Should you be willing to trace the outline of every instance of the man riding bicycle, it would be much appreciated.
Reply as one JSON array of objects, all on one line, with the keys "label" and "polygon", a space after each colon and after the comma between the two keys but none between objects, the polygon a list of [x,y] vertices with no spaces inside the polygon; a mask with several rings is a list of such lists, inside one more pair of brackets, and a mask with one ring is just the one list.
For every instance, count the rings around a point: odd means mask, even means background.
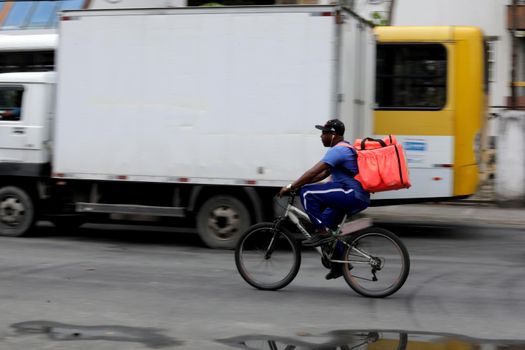
[{"label": "man riding bicycle", "polygon": [[[345,125],[339,120],[333,119],[326,122],[324,126],[318,125],[314,126],[322,131],[321,140],[324,146],[330,148],[321,160],[292,183],[282,188],[278,194],[281,196],[292,190],[299,190],[301,202],[315,229],[315,233],[310,239],[304,240],[302,245],[316,247],[332,239],[332,235],[329,230],[336,230],[338,225],[346,214],[353,215],[367,208],[370,204],[370,194],[362,189],[361,183],[354,178],[358,174],[357,155],[354,149],[337,145],[342,142],[347,143],[344,139]],[[339,264],[334,264],[331,272],[326,276],[327,280],[341,276]],[[324,183],[317,183],[331,176],[331,180]]]}]

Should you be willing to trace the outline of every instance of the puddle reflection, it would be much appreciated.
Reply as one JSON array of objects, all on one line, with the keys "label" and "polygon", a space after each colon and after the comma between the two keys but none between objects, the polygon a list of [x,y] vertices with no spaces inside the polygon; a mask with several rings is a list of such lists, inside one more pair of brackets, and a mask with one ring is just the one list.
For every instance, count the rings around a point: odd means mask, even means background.
[{"label": "puddle reflection", "polygon": [[298,334],[294,337],[286,337],[263,335],[249,335],[217,340],[221,343],[236,348],[254,350],[480,350],[494,350],[525,349],[525,341],[505,340],[493,340],[477,339],[459,335],[449,334],[416,332],[368,330],[339,330],[321,334],[312,334],[308,333]]},{"label": "puddle reflection", "polygon": [[159,329],[120,326],[112,325],[90,326],[73,325],[49,321],[28,321],[14,324],[11,327],[15,329],[17,333],[21,335],[36,334],[45,334],[52,340],[64,341],[83,340],[100,340],[141,343],[146,346],[152,348],[161,348],[182,345],[183,343],[179,341],[161,334]]}]

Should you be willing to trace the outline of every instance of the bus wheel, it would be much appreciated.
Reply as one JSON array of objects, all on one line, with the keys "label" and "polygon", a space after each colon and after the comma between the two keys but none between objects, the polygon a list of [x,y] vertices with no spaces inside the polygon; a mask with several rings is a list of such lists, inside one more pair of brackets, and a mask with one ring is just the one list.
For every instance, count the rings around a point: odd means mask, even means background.
[{"label": "bus wheel", "polygon": [[250,217],[249,212],[244,203],[234,197],[226,195],[219,195],[210,198],[203,203],[198,212],[197,217],[197,230],[203,242],[210,248],[216,248],[233,249],[242,235],[250,225]]},{"label": "bus wheel", "polygon": [[33,201],[29,194],[24,190],[15,186],[8,186],[0,188],[0,235],[16,237],[26,235],[34,225],[35,219],[35,211]]}]

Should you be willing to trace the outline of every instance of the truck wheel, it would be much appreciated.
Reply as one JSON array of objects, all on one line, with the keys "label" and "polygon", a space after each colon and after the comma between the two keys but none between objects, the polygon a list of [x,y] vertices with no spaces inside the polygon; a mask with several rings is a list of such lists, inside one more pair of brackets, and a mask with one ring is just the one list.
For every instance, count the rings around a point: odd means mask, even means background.
[{"label": "truck wheel", "polygon": [[206,245],[211,248],[218,248],[233,249],[242,235],[250,225],[250,216],[247,208],[241,201],[231,196],[221,195],[212,197],[202,204],[198,212],[197,217],[197,229],[201,238]]},{"label": "truck wheel", "polygon": [[28,233],[32,227],[35,221],[35,212],[32,198],[28,195],[26,191],[18,187],[12,186],[8,186],[0,188],[0,235],[5,236],[10,236],[15,237],[22,236]]}]

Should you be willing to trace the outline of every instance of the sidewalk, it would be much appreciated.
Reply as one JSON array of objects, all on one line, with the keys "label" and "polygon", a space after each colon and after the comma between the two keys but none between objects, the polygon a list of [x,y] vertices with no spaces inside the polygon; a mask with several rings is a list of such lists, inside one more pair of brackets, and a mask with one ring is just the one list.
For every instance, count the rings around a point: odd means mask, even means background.
[{"label": "sidewalk", "polygon": [[490,225],[502,227],[525,229],[525,208],[500,208],[491,202],[475,201],[458,201],[454,202],[415,204],[377,207],[370,207],[364,213],[378,223],[402,223],[406,224],[451,225],[471,225],[475,226],[484,225]]}]

